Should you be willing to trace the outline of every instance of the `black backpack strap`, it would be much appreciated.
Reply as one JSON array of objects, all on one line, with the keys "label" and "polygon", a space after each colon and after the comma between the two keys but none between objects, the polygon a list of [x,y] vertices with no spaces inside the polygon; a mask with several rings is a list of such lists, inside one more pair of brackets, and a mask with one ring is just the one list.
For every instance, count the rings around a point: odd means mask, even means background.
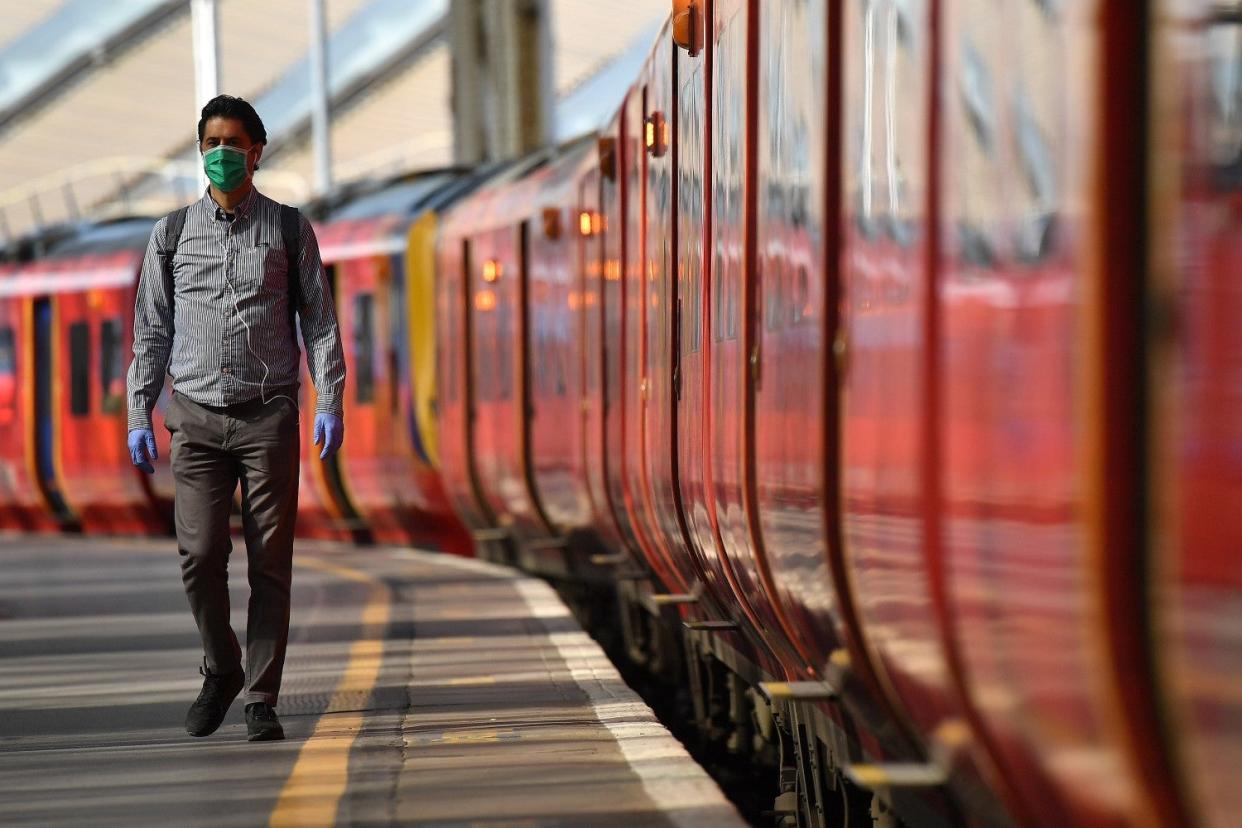
[{"label": "black backpack strap", "polygon": [[301,239],[301,217],[297,208],[282,204],[280,208],[281,218],[281,233],[287,261],[288,306],[291,326],[296,339],[296,315],[301,307],[301,284],[300,263],[302,250]]},{"label": "black backpack strap", "polygon": [[182,207],[168,214],[166,218],[165,228],[162,248],[160,254],[162,260],[164,276],[168,293],[171,301],[175,296],[173,277],[173,261],[183,230],[189,207]]}]

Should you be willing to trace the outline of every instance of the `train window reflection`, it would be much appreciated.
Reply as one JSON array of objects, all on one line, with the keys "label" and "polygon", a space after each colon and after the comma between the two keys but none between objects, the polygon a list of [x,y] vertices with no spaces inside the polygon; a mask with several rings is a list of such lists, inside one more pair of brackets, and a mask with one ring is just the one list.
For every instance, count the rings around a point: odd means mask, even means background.
[{"label": "train window reflection", "polygon": [[15,339],[13,327],[0,327],[0,377],[10,377],[15,375],[16,371]]},{"label": "train window reflection", "polygon": [[980,149],[990,158],[995,153],[996,115],[992,78],[984,60],[973,43],[967,41],[963,44],[962,65],[959,88],[963,109],[971,130]]},{"label": "train window reflection", "polygon": [[373,332],[374,298],[371,294],[361,294],[354,299],[353,335],[355,367],[356,397],[358,403],[370,403],[374,401],[374,336]]},{"label": "train window reflection", "polygon": [[88,322],[73,323],[69,328],[70,360],[70,411],[73,416],[86,416],[89,412],[90,387],[89,378],[90,354],[90,327]]},{"label": "train window reflection", "polygon": [[[784,310],[787,305],[785,279],[785,260],[778,255],[772,257],[766,267],[762,267],[760,273],[760,300],[763,305],[763,314],[765,329],[770,332],[779,331],[783,326],[783,318]],[[760,265],[764,263],[761,258]]]},{"label": "train window reflection", "polygon": [[[1210,65],[1211,103],[1211,123],[1208,135],[1212,161],[1219,187],[1230,189],[1242,188],[1242,27],[1233,16],[1226,21],[1212,25],[1207,39]],[[1233,15],[1237,16],[1238,10],[1233,9]]]},{"label": "train window reflection", "polygon": [[15,415],[16,401],[16,359],[14,330],[10,327],[1,327],[0,332],[0,425],[6,425],[12,422]]},{"label": "train window reflection", "polygon": [[101,409],[104,413],[115,414],[123,410],[125,390],[123,370],[122,333],[122,323],[119,318],[104,320],[101,326],[100,347]]},{"label": "train window reflection", "polygon": [[961,221],[957,229],[959,254],[963,262],[977,268],[991,270],[997,266],[997,257],[995,248],[985,231],[968,221]]},{"label": "train window reflection", "polygon": [[796,286],[794,320],[795,324],[814,316],[814,309],[811,305],[810,294],[809,273],[807,267],[803,264],[799,264],[797,271],[797,282]]},{"label": "train window reflection", "polygon": [[1054,154],[1033,110],[1033,105],[1024,87],[1019,89],[1015,97],[1015,141],[1021,168],[1030,192],[1038,205],[1043,206],[1055,204],[1058,198]]}]

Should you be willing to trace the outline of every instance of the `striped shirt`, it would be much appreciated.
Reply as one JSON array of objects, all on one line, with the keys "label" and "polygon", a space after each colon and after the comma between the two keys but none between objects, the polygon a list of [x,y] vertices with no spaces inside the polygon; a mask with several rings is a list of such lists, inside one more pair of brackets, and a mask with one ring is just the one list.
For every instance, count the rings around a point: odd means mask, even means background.
[{"label": "striped shirt", "polygon": [[[151,411],[163,387],[166,372],[172,376],[174,391],[204,405],[224,406],[270,396],[299,382],[299,348],[289,323],[287,266],[281,232],[280,205],[252,189],[228,221],[208,193],[189,208],[173,260],[173,293],[170,297],[162,257],[167,218],[160,220],[153,229],[140,274],[135,305],[134,356],[128,375],[128,428],[151,428]],[[310,375],[318,395],[316,411],[342,416],[345,367],[333,300],[324,276],[317,241],[309,221],[302,216],[300,275],[301,297],[300,322]]]}]

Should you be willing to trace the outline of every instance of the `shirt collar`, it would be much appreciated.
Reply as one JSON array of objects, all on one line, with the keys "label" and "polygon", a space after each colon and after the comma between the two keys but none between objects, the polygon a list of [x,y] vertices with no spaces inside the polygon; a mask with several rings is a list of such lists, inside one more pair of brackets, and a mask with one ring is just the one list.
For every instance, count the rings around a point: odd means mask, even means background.
[{"label": "shirt collar", "polygon": [[[233,210],[234,220],[245,217],[253,207],[257,200],[258,193],[257,188],[252,185],[250,192]],[[222,209],[211,196],[210,187],[207,187],[199,202],[203,209],[210,217],[215,218],[217,209]]]}]

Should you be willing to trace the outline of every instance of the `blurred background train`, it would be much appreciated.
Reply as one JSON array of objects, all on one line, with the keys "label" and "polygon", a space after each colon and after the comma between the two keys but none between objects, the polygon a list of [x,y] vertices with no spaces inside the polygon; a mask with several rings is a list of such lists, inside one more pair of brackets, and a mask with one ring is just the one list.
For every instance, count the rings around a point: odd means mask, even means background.
[{"label": "blurred background train", "polygon": [[[601,635],[679,692],[688,727],[767,772],[754,776],[779,824],[1237,825],[1242,816],[1242,464],[1242,286],[1242,3],[1181,0],[679,0],[615,115],[593,133],[510,163],[409,175],[311,203],[349,360],[345,448],[334,462],[304,458],[299,531],[306,536],[421,545],[508,562],[555,580]],[[126,457],[124,395],[136,277],[153,216],[88,225],[20,247],[0,272],[0,521],[7,530],[132,534],[168,532],[171,474],[133,471]]]}]

